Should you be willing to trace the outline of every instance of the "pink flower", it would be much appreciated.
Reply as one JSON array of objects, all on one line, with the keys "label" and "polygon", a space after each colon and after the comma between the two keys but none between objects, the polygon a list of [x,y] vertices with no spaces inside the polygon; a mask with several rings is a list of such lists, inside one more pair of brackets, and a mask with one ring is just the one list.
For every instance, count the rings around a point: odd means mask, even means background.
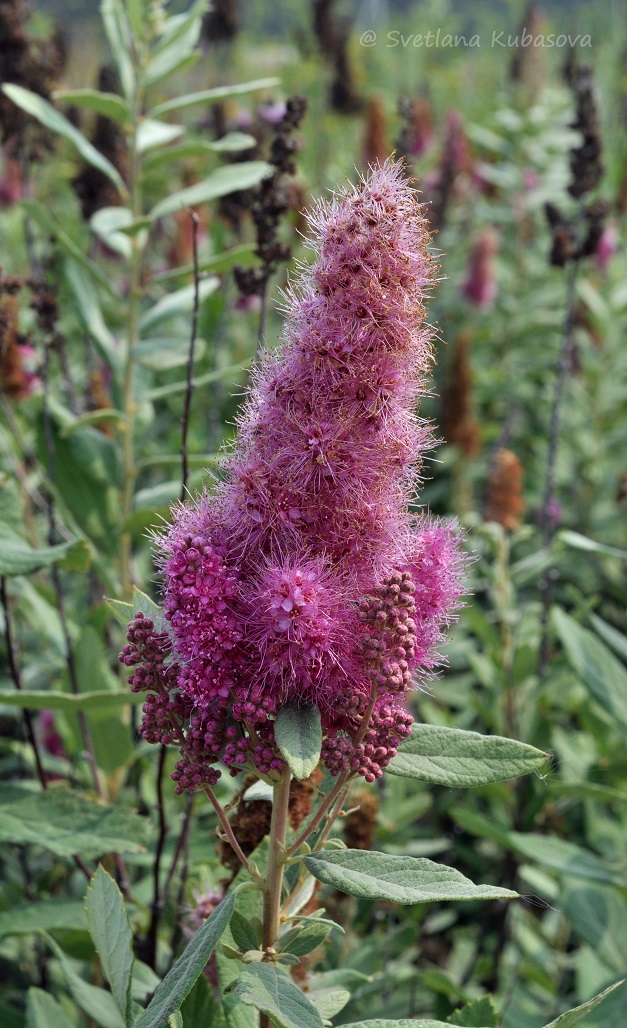
[{"label": "pink flower", "polygon": [[409,513],[424,450],[433,444],[430,430],[415,414],[433,356],[424,303],[435,276],[424,217],[399,164],[388,161],[366,180],[316,208],[310,218],[315,261],[285,297],[288,319],[283,348],[264,357],[240,419],[238,438],[226,461],[225,478],[213,496],[202,495],[193,506],[175,508],[172,523],[157,539],[159,561],[164,573],[164,629],[137,614],[121,659],[137,667],[131,678],[133,689],[150,689],[142,730],[146,738],[179,743],[183,756],[174,774],[179,792],[215,779],[218,758],[235,773],[247,766],[264,775],[283,767],[273,736],[273,718],[285,702],[314,704],[321,710],[324,740],[322,759],[331,772],[356,771],[370,781],[379,776],[412,724],[404,700],[417,672],[432,674],[443,630],[459,600],[461,556],[453,528]]},{"label": "pink flower", "polygon": [[609,224],[604,228],[599,241],[595,255],[597,266],[601,272],[605,272],[610,260],[616,252],[618,245],[618,232],[615,225]]}]

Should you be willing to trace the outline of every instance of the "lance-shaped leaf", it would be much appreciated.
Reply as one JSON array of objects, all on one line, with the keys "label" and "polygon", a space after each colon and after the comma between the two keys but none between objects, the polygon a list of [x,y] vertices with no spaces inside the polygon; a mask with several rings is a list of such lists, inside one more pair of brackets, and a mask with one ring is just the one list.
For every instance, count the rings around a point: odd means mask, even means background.
[{"label": "lance-shaped leaf", "polygon": [[233,911],[237,888],[223,900],[197,932],[183,953],[157,988],[149,1005],[134,1024],[134,1028],[161,1028],[168,1023],[169,1017],[179,1008],[203,970],[220,938],[228,926]]},{"label": "lance-shaped leaf", "polygon": [[86,896],[86,909],[90,933],[99,955],[103,973],[109,985],[118,1008],[127,1025],[131,1024],[131,980],[134,957],[132,934],[122,895],[119,888],[111,876],[100,865],[92,878]]},{"label": "lance-shaped leaf", "polygon": [[581,679],[591,695],[623,728],[627,727],[627,669],[594,633],[583,627],[573,618],[557,607],[553,612],[554,623],[569,662]]},{"label": "lance-shaped leaf", "polygon": [[411,736],[402,742],[386,770],[395,775],[452,787],[470,787],[513,778],[538,769],[549,759],[549,755],[529,745],[507,738],[496,736],[484,736],[478,733],[452,728],[421,724],[414,724]]},{"label": "lance-shaped leaf", "polygon": [[57,544],[49,547],[33,548],[25,541],[12,533],[0,530],[0,576],[13,576],[30,574],[42,568],[54,565],[61,565],[70,570],[83,570],[89,565],[90,555],[85,543],[81,540]]},{"label": "lance-shaped leaf", "polygon": [[321,722],[319,709],[313,705],[286,704],[280,710],[274,723],[275,739],[282,756],[296,779],[302,781],[310,776],[319,763],[322,741]]},{"label": "lance-shaped leaf", "polygon": [[[612,993],[615,989],[624,984],[625,979],[623,978],[594,997],[590,1000],[566,1012],[545,1026],[545,1028],[572,1028],[582,1021]],[[619,1021],[613,1020],[607,1022],[609,1028],[610,1024],[618,1026]]]},{"label": "lance-shaped leaf", "polygon": [[149,215],[152,220],[191,206],[202,204],[234,192],[251,188],[273,172],[273,167],[265,161],[251,161],[225,166],[217,169],[201,182],[171,194],[153,207]]},{"label": "lance-shaped leaf", "polygon": [[58,90],[53,93],[53,99],[65,102],[74,106],[79,106],[124,124],[130,117],[129,107],[125,100],[116,94],[89,89],[74,89],[70,90]]},{"label": "lance-shaped leaf", "polygon": [[86,162],[101,171],[116,187],[122,196],[127,196],[127,190],[123,180],[118,171],[110,161],[101,154],[75,126],[42,97],[18,85],[9,83],[2,86],[4,93],[18,106],[48,128],[67,139],[73,144]]},{"label": "lance-shaped leaf", "polygon": [[185,95],[167,101],[150,110],[150,116],[154,117],[195,106],[205,105],[212,102],[219,102],[233,96],[268,88],[273,88],[280,84],[280,80],[276,78],[265,78],[229,86],[222,86]]},{"label": "lance-shaped leaf", "polygon": [[72,1028],[73,1023],[69,1020],[62,1007],[52,995],[36,987],[28,989],[27,1000],[27,1028]]},{"label": "lance-shaped leaf", "polygon": [[445,900],[503,899],[518,897],[518,893],[497,886],[475,885],[457,870],[436,863],[428,859],[349,849],[308,854],[302,858],[311,874],[322,882],[350,895],[371,899],[382,899],[404,904]]},{"label": "lance-shaped leaf", "polygon": [[138,705],[144,702],[145,697],[125,690],[108,691],[104,690],[92,691],[78,694],[66,693],[53,690],[17,690],[0,689],[0,704],[31,710],[58,710],[63,711],[92,710],[115,710],[128,704]]}]

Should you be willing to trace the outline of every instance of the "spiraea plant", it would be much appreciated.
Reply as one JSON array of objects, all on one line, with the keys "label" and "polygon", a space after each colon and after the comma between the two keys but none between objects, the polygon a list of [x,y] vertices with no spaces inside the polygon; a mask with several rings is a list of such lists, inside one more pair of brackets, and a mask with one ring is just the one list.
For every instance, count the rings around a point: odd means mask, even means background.
[{"label": "spiraea plant", "polygon": [[[350,894],[405,903],[429,899],[511,898],[516,894],[497,885],[476,886],[458,872],[425,859],[346,848],[330,835],[347,802],[353,780],[375,781],[384,772],[442,781],[430,756],[477,751],[476,780],[483,781],[481,746],[502,748],[504,775],[540,766],[544,754],[518,743],[412,724],[409,702],[412,689],[432,677],[444,631],[461,599],[464,559],[456,526],[410,512],[424,450],[433,444],[430,428],[416,416],[432,358],[432,329],[426,322],[425,302],[436,274],[425,218],[400,165],[388,161],[359,183],[314,208],[310,222],[315,259],[287,293],[284,343],[263,358],[239,420],[239,433],[226,458],[224,476],[193,502],[174,507],[170,523],[155,535],[156,561],[162,572],[163,606],[137,610],[120,660],[132,668],[131,688],[147,694],[140,731],[147,741],[179,747],[180,758],[173,773],[177,791],[203,791],[215,809],[222,834],[238,858],[259,905],[244,933],[237,905],[225,954],[242,963],[238,973],[226,973],[229,997],[260,1011],[261,1025],[322,1025],[330,1012],[313,992],[303,993],[285,971],[335,930],[332,921],[300,914],[318,880]],[[262,781],[273,804],[267,841],[252,855],[245,855],[216,788],[223,768],[235,777],[245,771]],[[289,831],[290,782],[307,779],[321,766],[325,775],[309,820]],[[236,901],[237,884],[197,934],[214,940]]]}]

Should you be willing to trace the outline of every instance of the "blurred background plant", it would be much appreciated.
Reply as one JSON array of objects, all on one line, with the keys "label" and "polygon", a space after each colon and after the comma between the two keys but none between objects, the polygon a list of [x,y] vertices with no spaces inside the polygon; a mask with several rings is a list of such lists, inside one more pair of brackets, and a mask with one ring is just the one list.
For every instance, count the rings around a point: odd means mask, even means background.
[{"label": "blurred background plant", "polygon": [[[343,988],[350,997],[334,1025],[365,1017],[449,1017],[462,1003],[492,995],[496,1015],[484,1001],[478,1024],[536,1028],[620,978],[627,971],[627,645],[625,641],[625,382],[627,146],[624,18],[617,5],[505,6],[446,4],[308,4],[184,6],[105,0],[101,22],[88,5],[42,4],[31,18],[21,0],[1,0],[0,315],[0,510],[2,601],[6,662],[1,685],[0,838],[4,843],[0,912],[0,1014],[6,1026],[53,1024],[45,999],[28,987],[60,987],[67,1023],[109,1023],[101,999],[90,1008],[71,974],[89,979],[95,961],[81,899],[96,858],[103,856],[126,896],[139,956],[136,999],[152,991],[188,933],[215,905],[235,865],[211,840],[215,817],[208,803],[174,796],[167,779],[177,755],[136,742],[136,714],[116,659],[124,634],[105,598],[130,602],[134,588],[158,596],[147,530],[167,514],[169,503],[214,475],[260,342],[272,347],[282,328],[277,305],[291,255],[304,261],[302,207],[358,167],[400,152],[423,194],[444,276],[430,309],[440,332],[433,390],[422,406],[444,437],[420,498],[432,511],[459,516],[475,555],[468,602],[449,648],[447,670],[412,705],[419,721],[515,737],[554,754],[550,775],[459,791],[393,777],[359,791],[343,829],[348,845],[430,857],[527,895],[519,904],[399,907],[330,893],[326,905],[345,930],[308,958],[310,983]],[[245,798],[223,777],[222,798],[233,802],[251,853],[268,829],[267,801]],[[575,47],[490,46],[493,32],[522,34],[580,34]],[[387,45],[429,30],[480,37],[481,46]],[[587,1016],[587,1026],[619,1026],[627,1000],[624,985]],[[188,1001],[189,1018],[213,1015],[210,967]],[[365,30],[377,31],[376,45],[359,44]],[[226,1010],[228,1028],[248,1025]]]}]

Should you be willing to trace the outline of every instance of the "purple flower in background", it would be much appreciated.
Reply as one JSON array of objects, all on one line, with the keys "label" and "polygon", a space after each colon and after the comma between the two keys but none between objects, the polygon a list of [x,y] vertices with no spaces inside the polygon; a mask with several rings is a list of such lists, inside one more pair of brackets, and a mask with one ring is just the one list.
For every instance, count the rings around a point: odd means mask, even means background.
[{"label": "purple flower in background", "polygon": [[452,526],[408,512],[420,470],[421,453],[433,444],[430,430],[415,414],[433,356],[424,303],[436,274],[425,219],[399,164],[389,161],[366,180],[316,208],[310,218],[315,261],[287,296],[287,327],[282,349],[264,357],[242,413],[237,441],[227,459],[226,477],[214,494],[173,510],[173,523],[157,539],[158,559],[164,575],[164,624],[158,627],[140,614],[132,622],[122,661],[138,665],[130,680],[134,689],[150,689],[142,729],[145,738],[179,744],[183,753],[174,775],[179,791],[216,781],[218,760],[236,772],[251,767],[263,775],[283,767],[273,736],[273,719],[284,703],[313,704],[322,712],[323,760],[332,773],[358,772],[371,781],[380,775],[413,723],[405,702],[416,673],[432,674],[443,629],[459,602],[463,558]]},{"label": "purple flower in background", "polygon": [[596,263],[600,271],[606,272],[609,262],[616,252],[618,245],[618,232],[615,225],[611,224],[605,226],[599,240],[595,255]]},{"label": "purple flower in background", "polygon": [[462,287],[463,294],[469,301],[478,307],[485,310],[490,308],[494,302],[497,291],[496,270],[494,266],[494,260],[499,248],[499,237],[497,231],[493,228],[488,226],[479,232],[474,242],[470,256],[467,277]]}]

